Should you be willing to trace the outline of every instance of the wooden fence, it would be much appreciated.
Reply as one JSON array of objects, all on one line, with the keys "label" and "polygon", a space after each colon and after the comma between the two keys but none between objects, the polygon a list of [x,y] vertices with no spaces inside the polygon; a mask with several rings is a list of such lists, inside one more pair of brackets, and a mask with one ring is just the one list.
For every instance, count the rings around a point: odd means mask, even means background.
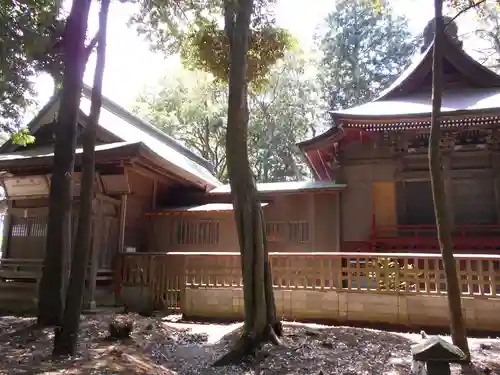
[{"label": "wooden fence", "polygon": [[[343,321],[351,320],[397,324],[447,326],[446,282],[440,255],[435,254],[365,253],[270,253],[277,309],[283,317],[291,319],[319,319]],[[184,314],[208,317],[241,317],[243,313],[242,282],[239,253],[132,253],[123,255],[120,276],[122,286],[134,286],[141,285],[147,287],[156,307],[174,310],[181,310]],[[495,255],[459,254],[456,258],[463,299],[464,310],[468,324],[478,329],[500,330],[500,322],[495,315],[500,305],[500,256]]]}]

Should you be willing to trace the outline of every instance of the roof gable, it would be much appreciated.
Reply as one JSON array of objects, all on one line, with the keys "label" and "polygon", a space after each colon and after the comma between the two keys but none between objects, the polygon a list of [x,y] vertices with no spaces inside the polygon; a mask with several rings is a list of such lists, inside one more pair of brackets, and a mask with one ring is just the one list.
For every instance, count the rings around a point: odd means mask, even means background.
[{"label": "roof gable", "polygon": [[[500,76],[482,65],[466,53],[459,44],[455,43],[448,34],[445,34],[445,40],[443,44],[443,50],[445,85],[444,90],[448,89],[453,85],[457,85],[462,88],[500,88]],[[398,79],[378,96],[374,101],[392,99],[409,95],[418,92],[426,91],[430,92],[431,88],[433,51],[433,42],[398,78]]]},{"label": "roof gable", "polygon": [[[171,137],[157,129],[152,125],[140,119],[107,98],[103,97],[99,125],[99,131],[104,135],[103,139],[113,142],[141,142],[157,155],[171,165],[174,170],[181,170],[190,175],[193,182],[212,188],[222,184],[212,175],[212,166],[208,161],[200,157]],[[43,128],[52,126],[59,107],[59,95],[54,96],[42,109],[36,117],[27,125],[31,135],[44,134]],[[84,85],[81,99],[79,124],[85,125],[90,111],[91,88]],[[23,146],[14,145],[9,139],[0,149],[0,154],[13,153]]]}]

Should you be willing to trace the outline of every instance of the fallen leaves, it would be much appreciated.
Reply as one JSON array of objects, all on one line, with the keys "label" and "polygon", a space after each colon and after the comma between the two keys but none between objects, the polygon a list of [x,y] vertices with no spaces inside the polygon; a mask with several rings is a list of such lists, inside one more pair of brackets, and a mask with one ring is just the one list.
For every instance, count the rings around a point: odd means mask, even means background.
[{"label": "fallen leaves", "polygon": [[[134,330],[128,340],[111,340],[108,336],[109,323],[116,321],[117,316],[112,314],[82,316],[78,356],[57,360],[51,357],[53,334],[51,329],[38,329],[33,318],[0,317],[0,374],[88,374],[209,375],[251,375],[255,374],[266,375],[355,375],[371,374],[384,375],[397,375],[410,374],[412,363],[410,351],[411,344],[422,339],[420,335],[385,332],[376,330],[347,327],[330,327],[289,323],[284,324],[284,347],[264,345],[255,357],[238,366],[211,368],[212,363],[228,350],[241,329],[241,325],[193,324],[178,323],[168,319],[127,314],[117,317],[123,321],[133,321]],[[500,341],[495,339],[469,339],[477,369],[486,374],[500,374]],[[453,374],[460,374],[460,368],[455,367]]]}]

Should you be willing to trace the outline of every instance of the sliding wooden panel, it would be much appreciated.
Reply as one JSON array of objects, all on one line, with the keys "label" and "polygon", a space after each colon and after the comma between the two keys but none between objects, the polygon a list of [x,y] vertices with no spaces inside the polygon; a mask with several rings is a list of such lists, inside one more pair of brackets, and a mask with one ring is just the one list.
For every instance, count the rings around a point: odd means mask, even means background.
[{"label": "sliding wooden panel", "polygon": [[404,193],[406,205],[406,216],[404,222],[401,224],[412,225],[435,225],[435,216],[431,185],[429,180],[424,181],[409,181],[405,183]]},{"label": "sliding wooden panel", "polygon": [[455,223],[460,225],[475,224],[493,224],[497,222],[497,215],[495,201],[494,184],[492,179],[478,179],[471,180],[465,179],[452,181],[452,195],[455,218]]},{"label": "sliding wooden panel", "polygon": [[393,181],[381,181],[373,183],[373,210],[375,218],[375,223],[376,227],[385,226],[393,226],[397,225],[396,193],[395,182]]}]

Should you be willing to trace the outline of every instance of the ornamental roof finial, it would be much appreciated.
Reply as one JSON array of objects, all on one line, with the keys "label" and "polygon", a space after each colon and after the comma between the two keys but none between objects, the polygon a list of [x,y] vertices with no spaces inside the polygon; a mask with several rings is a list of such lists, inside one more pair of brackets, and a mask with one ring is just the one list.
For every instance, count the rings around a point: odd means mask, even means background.
[{"label": "ornamental roof finial", "polygon": [[[444,22],[446,26],[445,31],[449,38],[457,44],[461,49],[463,43],[458,36],[458,27],[452,17],[447,16],[443,16]],[[421,48],[421,53],[424,53],[433,42],[435,26],[434,22],[434,18],[428,22],[423,31],[423,44]]]}]

